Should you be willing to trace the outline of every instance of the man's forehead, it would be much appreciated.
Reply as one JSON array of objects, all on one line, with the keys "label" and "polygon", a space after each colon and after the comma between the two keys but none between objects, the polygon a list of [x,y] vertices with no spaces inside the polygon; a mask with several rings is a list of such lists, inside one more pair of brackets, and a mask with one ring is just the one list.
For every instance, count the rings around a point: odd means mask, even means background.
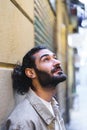
[{"label": "man's forehead", "polygon": [[43,49],[41,50],[34,55],[34,56],[39,58],[40,57],[44,55],[53,55],[54,53],[48,49]]}]

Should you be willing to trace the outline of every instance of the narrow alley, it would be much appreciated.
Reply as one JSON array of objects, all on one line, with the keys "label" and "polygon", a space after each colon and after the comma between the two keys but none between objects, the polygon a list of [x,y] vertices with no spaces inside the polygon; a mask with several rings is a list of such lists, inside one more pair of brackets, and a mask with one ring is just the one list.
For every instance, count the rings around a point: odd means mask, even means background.
[{"label": "narrow alley", "polygon": [[79,85],[78,87],[77,85],[77,96],[74,103],[73,110],[71,110],[71,120],[70,124],[67,129],[68,130],[87,130],[87,117],[86,119],[87,115],[87,100],[86,102],[87,96],[87,86],[83,86]]}]

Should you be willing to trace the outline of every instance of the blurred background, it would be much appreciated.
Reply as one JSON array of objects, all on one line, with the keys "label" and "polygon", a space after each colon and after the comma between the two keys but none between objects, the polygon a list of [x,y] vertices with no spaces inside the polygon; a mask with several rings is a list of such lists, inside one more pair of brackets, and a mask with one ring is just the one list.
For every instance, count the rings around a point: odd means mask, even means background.
[{"label": "blurred background", "polygon": [[56,97],[60,105],[61,113],[64,119],[65,125],[67,130],[87,130],[87,109],[86,111],[87,105],[87,100],[86,102],[87,94],[87,38],[87,0],[24,0],[1,0],[0,3],[0,130],[4,130],[4,125],[7,118],[13,109],[24,97],[16,94],[13,90],[11,76],[14,66],[22,61],[22,58],[28,50],[37,45],[45,45],[51,50],[56,53],[58,58],[61,62],[64,70],[67,75],[67,79],[65,82],[58,85],[58,89]]}]

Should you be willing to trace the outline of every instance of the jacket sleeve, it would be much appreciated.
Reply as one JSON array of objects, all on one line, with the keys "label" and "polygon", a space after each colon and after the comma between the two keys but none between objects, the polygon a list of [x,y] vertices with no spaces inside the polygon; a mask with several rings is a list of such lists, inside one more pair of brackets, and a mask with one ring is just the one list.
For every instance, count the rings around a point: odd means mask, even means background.
[{"label": "jacket sleeve", "polygon": [[25,122],[21,122],[13,123],[9,118],[6,123],[6,130],[35,130],[35,127],[33,123],[32,122],[28,123],[27,122],[23,123]]}]

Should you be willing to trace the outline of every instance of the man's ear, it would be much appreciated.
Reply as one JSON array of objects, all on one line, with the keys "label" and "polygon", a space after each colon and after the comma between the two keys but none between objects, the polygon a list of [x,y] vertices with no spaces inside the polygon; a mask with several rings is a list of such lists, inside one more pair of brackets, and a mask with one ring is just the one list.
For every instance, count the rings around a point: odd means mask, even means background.
[{"label": "man's ear", "polygon": [[33,68],[26,68],[25,71],[26,76],[30,78],[35,78],[36,76],[35,72]]}]

